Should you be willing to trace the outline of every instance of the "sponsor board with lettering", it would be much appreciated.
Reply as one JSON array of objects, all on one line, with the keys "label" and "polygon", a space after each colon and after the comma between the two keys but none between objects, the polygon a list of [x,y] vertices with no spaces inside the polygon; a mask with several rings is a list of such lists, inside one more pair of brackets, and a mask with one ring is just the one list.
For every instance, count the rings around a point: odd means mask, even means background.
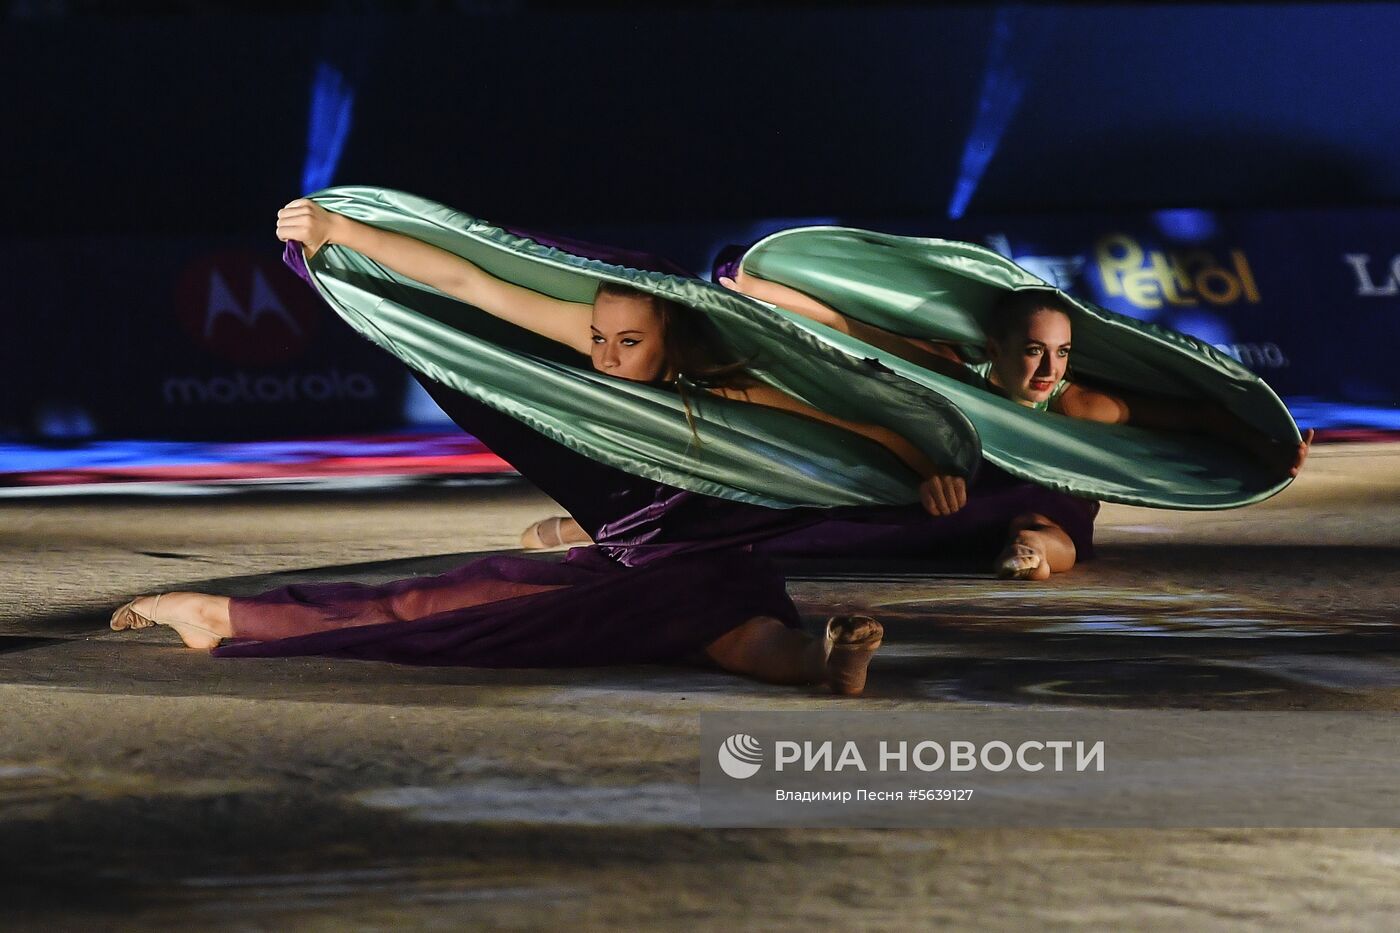
[{"label": "sponsor board with lettering", "polygon": [[[1164,211],[1122,215],[988,218],[934,226],[935,235],[977,242],[1011,258],[1048,282],[1110,310],[1191,334],[1259,374],[1285,399],[1381,406],[1400,404],[1400,372],[1389,364],[1386,346],[1400,334],[1400,210],[1355,210],[1266,212]],[[890,232],[916,233],[912,224]]]},{"label": "sponsor board with lettering", "polygon": [[382,430],[400,425],[407,378],[404,367],[357,336],[281,263],[278,245],[237,241],[111,238],[52,245],[19,243],[3,257],[18,287],[11,297],[17,307],[30,308],[22,340],[0,352],[16,389],[0,401],[0,427],[22,436],[46,436],[56,410],[93,437],[253,438]]}]

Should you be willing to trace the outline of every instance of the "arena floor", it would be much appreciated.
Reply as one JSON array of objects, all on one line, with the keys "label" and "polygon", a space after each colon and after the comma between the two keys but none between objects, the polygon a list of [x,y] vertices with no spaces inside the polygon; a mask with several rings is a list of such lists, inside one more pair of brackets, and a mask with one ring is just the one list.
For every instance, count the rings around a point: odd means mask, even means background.
[{"label": "arena floor", "polygon": [[183,649],[169,631],[107,632],[106,614],[132,593],[180,588],[249,593],[291,579],[384,579],[448,567],[471,553],[512,548],[521,526],[552,511],[547,499],[518,481],[463,485],[426,479],[383,486],[298,489],[251,487],[225,494],[0,499],[0,707],[0,895],[7,929],[372,929],[724,927],[893,929],[938,923],[960,928],[1388,928],[1400,912],[1400,833],[1388,830],[711,830],[665,815],[697,779],[697,712],[720,709],[918,709],[985,702],[1097,707],[1400,710],[1400,443],[1319,445],[1299,482],[1264,505],[1226,513],[1172,513],[1106,505],[1098,526],[1101,558],[1045,585],[810,567],[791,590],[814,622],[833,606],[865,606],[887,621],[887,638],[863,701],[761,685],[705,670],[653,668],[496,672],[311,659],[219,660]]}]

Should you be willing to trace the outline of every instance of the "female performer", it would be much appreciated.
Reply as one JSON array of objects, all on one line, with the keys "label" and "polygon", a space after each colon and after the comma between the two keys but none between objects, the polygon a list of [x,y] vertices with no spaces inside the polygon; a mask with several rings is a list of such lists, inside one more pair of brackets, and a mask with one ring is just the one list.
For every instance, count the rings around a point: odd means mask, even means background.
[{"label": "female performer", "polygon": [[[1027,407],[1093,421],[1211,435],[1243,444],[1265,463],[1284,462],[1295,477],[1305,461],[1314,432],[1309,431],[1295,450],[1282,449],[1217,406],[1184,407],[1159,400],[1104,391],[1075,384],[1067,378],[1071,347],[1071,321],[1068,307],[1050,290],[1023,289],[1007,292],[993,310],[983,364],[966,364],[950,346],[899,335],[853,318],[795,289],[738,271],[718,279],[725,287],[790,310],[925,368],[996,393]],[[770,538],[754,546],[760,552],[790,556],[926,557],[989,552],[999,547],[994,566],[999,576],[1039,580],[1069,569],[1092,552],[1092,525],[1098,504],[1042,489],[984,464],[971,489],[965,477],[931,474],[922,489],[926,509],[937,519],[914,521],[886,510],[834,513],[832,519]],[[574,518],[558,516],[531,525],[521,538],[524,548],[541,548],[588,541],[587,531]]]},{"label": "female performer", "polygon": [[1290,476],[1297,476],[1306,458],[1313,434],[1311,430],[1294,449],[1284,449],[1217,405],[1184,406],[1171,402],[1082,386],[1068,380],[1072,326],[1069,306],[1050,289],[1021,289],[1004,293],[992,311],[983,364],[966,363],[950,345],[903,336],[853,318],[795,289],[749,275],[739,268],[735,278],[720,276],[721,285],[788,309],[928,369],[985,388],[1023,406],[1101,423],[1130,424],[1158,430],[1205,434],[1243,445],[1268,465],[1286,464]]},{"label": "female performer", "polygon": [[[651,549],[644,560],[627,560],[629,548],[580,550],[561,566],[501,558],[471,564],[440,577],[403,580],[377,587],[335,583],[287,587],[248,598],[182,592],[137,598],[114,612],[110,626],[118,630],[164,624],[173,627],[189,647],[214,649],[220,656],[335,654],[422,663],[451,663],[490,666],[541,666],[680,659],[699,651],[725,669],[780,683],[826,682],[839,694],[861,693],[870,656],[883,639],[880,623],[862,616],[829,620],[824,640],[802,634],[776,574],[765,562],[727,547],[760,536],[773,511],[758,509],[693,554]],[[371,227],[298,198],[278,213],[278,238],[301,243],[312,256],[328,243],[340,244],[408,277],[587,355],[594,369],[626,380],[673,383],[681,376],[715,394],[775,407],[837,425],[882,444],[922,476],[936,475],[936,468],[914,445],[888,429],[832,418],[748,377],[740,366],[712,351],[693,316],[652,295],[604,284],[591,305],[554,299],[493,277],[467,260],[411,237]],[[579,498],[579,512],[606,505],[608,513],[661,500],[681,513],[688,503],[668,498],[675,490],[604,469],[559,471],[558,445],[464,397],[437,388],[451,415],[558,499]],[[690,520],[704,522],[704,496]],[[621,575],[618,567],[630,564],[640,569]],[[585,493],[571,498],[570,485]]]}]

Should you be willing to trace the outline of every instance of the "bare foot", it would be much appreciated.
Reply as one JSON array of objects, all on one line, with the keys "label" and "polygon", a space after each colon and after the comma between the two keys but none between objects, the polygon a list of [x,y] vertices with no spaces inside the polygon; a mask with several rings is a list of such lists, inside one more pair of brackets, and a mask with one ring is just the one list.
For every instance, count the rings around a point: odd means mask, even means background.
[{"label": "bare foot", "polygon": [[[230,634],[227,621],[227,599],[192,593],[174,593],[139,597],[120,607],[113,614],[108,625],[116,631],[145,628],[155,625],[164,625],[174,630],[188,648],[211,650]],[[207,612],[206,603],[223,603],[223,614]]]},{"label": "bare foot", "polygon": [[999,578],[1037,581],[1049,579],[1051,573],[1051,567],[1043,550],[1035,544],[1018,535],[1010,542],[997,560],[996,573]]},{"label": "bare foot", "polygon": [[883,625],[869,616],[833,616],[827,623],[825,639],[826,651],[826,680],[832,692],[843,696],[859,696],[865,687],[868,666],[876,650],[880,647],[883,637]]}]

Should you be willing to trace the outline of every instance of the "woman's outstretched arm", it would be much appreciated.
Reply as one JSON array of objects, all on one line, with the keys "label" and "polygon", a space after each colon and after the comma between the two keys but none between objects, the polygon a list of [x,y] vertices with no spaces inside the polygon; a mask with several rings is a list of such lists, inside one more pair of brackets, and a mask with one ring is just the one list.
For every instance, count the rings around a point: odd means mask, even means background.
[{"label": "woman's outstretched arm", "polygon": [[1113,424],[1129,424],[1152,429],[1201,434],[1243,446],[1270,467],[1286,465],[1291,476],[1297,476],[1307,457],[1314,434],[1310,429],[1296,448],[1286,448],[1249,427],[1219,405],[1178,402],[1123,393],[1112,393],[1070,384],[1052,405],[1052,409],[1066,416]]},{"label": "woman's outstretched arm", "polygon": [[724,287],[778,306],[818,322],[846,334],[852,334],[853,321],[844,314],[824,303],[795,289],[751,275],[740,268],[735,278],[719,277],[719,283]]},{"label": "woman's outstretched arm", "polygon": [[396,232],[382,230],[325,209],[306,198],[298,198],[278,212],[277,235],[280,240],[302,242],[309,258],[328,244],[343,245],[408,278],[413,279],[507,321],[587,355],[591,353],[591,305],[557,299],[499,279],[469,261],[433,245]]},{"label": "woman's outstretched arm", "polygon": [[974,382],[970,372],[961,362],[954,351],[946,345],[904,336],[857,320],[798,290],[748,274],[741,269],[736,278],[720,277],[720,284],[727,288],[769,303],[803,316],[876,347],[923,368],[966,382]]},{"label": "woman's outstretched arm", "polygon": [[817,409],[773,387],[760,384],[745,388],[715,388],[710,391],[722,396],[787,411],[840,427],[880,444],[896,456],[923,479],[920,488],[921,502],[926,511],[934,515],[946,515],[958,511],[967,503],[966,478],[946,473],[913,444],[897,432],[881,426],[845,420]]}]

